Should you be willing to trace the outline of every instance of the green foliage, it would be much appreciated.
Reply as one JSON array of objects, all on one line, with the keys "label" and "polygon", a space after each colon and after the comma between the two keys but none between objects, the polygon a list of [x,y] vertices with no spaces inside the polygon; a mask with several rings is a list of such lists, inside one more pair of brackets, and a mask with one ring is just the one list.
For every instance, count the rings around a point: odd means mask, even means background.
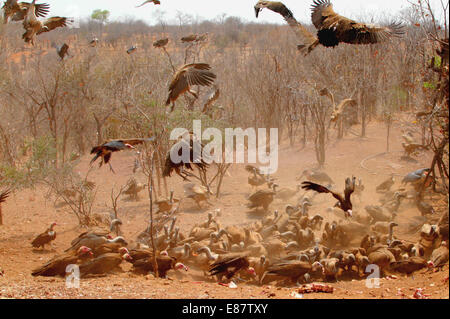
[{"label": "green foliage", "polygon": [[107,10],[95,9],[91,15],[91,17],[93,20],[97,20],[101,22],[101,23],[105,23],[108,19],[110,14],[111,13]]},{"label": "green foliage", "polygon": [[434,89],[436,88],[435,84],[434,84],[430,82],[424,82],[423,85],[424,88],[430,89]]}]

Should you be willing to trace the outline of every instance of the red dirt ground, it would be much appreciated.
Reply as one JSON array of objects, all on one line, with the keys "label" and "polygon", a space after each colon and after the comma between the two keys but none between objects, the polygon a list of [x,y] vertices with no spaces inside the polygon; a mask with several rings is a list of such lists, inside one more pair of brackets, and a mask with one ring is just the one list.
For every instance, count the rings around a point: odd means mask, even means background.
[{"label": "red dirt ground", "polygon": [[[4,225],[0,227],[0,265],[6,274],[0,278],[0,298],[215,298],[296,298],[290,294],[296,291],[295,287],[258,286],[254,284],[239,283],[236,289],[225,287],[203,277],[199,271],[191,270],[185,273],[171,271],[167,274],[171,279],[156,279],[150,276],[143,277],[129,273],[130,264],[122,264],[124,272],[96,278],[81,279],[81,289],[67,289],[63,278],[31,277],[31,270],[69,247],[70,241],[82,231],[77,225],[77,220],[65,207],[55,208],[53,199],[45,199],[46,189],[38,187],[34,190],[16,191],[3,206]],[[350,134],[338,142],[331,141],[327,149],[327,163],[325,170],[337,184],[338,189],[343,188],[344,179],[352,174],[362,179],[366,187],[361,204],[356,198],[354,211],[362,210],[365,205],[378,203],[379,194],[375,194],[375,186],[388,177],[391,172],[398,174],[396,183],[397,187],[402,176],[413,170],[429,166],[432,157],[430,153],[423,153],[418,158],[418,164],[399,161],[402,154],[400,122],[394,126],[391,139],[391,154],[367,160],[364,168],[360,166],[361,161],[369,156],[384,152],[386,148],[386,130],[383,124],[372,124],[368,127],[367,138],[360,138]],[[368,289],[363,281],[342,281],[330,284],[336,289],[330,294],[320,293],[304,294],[303,298],[369,299],[394,298],[411,298],[416,288],[421,288],[432,298],[449,298],[449,269],[447,264],[442,271],[434,273],[423,270],[415,273],[413,277],[406,278],[399,275],[394,280],[380,279],[380,288]],[[230,224],[245,224],[255,221],[255,217],[247,214],[246,197],[252,190],[247,183],[248,174],[241,165],[234,165],[225,179],[221,198],[211,200],[215,208],[220,208],[222,214],[219,220],[224,227]],[[117,174],[112,174],[107,166],[92,171],[89,179],[96,181],[98,188],[95,212],[109,212],[111,208],[110,189],[115,185],[116,192],[132,175],[134,152],[123,152],[112,156],[112,163]],[[279,169],[275,176],[280,187],[296,187],[295,178],[306,168],[315,167],[314,147],[310,145],[303,149],[297,144],[293,149],[284,144],[280,149]],[[148,218],[148,196],[145,190],[140,194],[141,200],[137,202],[119,200],[119,217],[123,220],[122,231],[130,242],[145,228]],[[193,201],[186,199],[182,202],[177,224],[185,234],[194,224],[206,220],[208,209],[199,210]],[[53,243],[54,250],[39,252],[33,251],[30,244],[34,237],[44,231],[53,220],[59,223],[56,227],[57,237]],[[418,240],[418,235],[405,234],[405,223],[420,212],[410,203],[405,202],[401,204],[398,220],[400,224],[395,236],[412,241]],[[317,195],[317,205],[312,206],[311,213],[319,212],[328,220],[332,217],[324,210],[335,202],[330,196]],[[182,197],[183,191],[181,179],[174,175],[168,182],[170,188],[175,190],[176,197]],[[434,194],[432,202],[440,217],[447,207],[443,200]],[[82,175],[87,171],[90,157],[84,156],[77,168]],[[286,202],[274,201],[269,209],[284,209]],[[145,175],[138,172],[134,178],[146,184]],[[398,294],[399,287],[406,296]],[[290,201],[296,204],[296,197]]]}]

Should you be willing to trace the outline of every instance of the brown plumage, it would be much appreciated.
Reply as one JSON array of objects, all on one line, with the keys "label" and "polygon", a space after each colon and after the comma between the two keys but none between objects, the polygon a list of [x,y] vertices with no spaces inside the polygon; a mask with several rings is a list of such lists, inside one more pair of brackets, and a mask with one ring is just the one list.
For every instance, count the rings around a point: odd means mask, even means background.
[{"label": "brown plumage", "polygon": [[276,193],[274,189],[275,185],[274,184],[273,189],[269,189],[259,190],[255,192],[248,197],[248,199],[250,202],[247,206],[247,207],[252,208],[256,208],[261,207],[266,211],[271,203],[273,202],[274,198],[274,197]]},{"label": "brown plumage", "polygon": [[401,273],[408,275],[412,274],[414,272],[427,267],[427,263],[426,260],[420,257],[412,256],[405,260],[399,261],[394,262],[390,264],[390,268],[395,271]]},{"label": "brown plumage", "polygon": [[[182,138],[172,146],[166,157],[165,164],[163,172],[163,177],[170,177],[173,171],[174,171],[181,177],[186,181],[190,180],[187,178],[188,174],[183,170],[188,169],[193,171],[195,166],[196,167],[202,170],[206,170],[209,165],[205,160],[205,159],[209,161],[209,159],[202,157],[203,149],[204,145],[193,136],[191,134],[188,139],[186,138]],[[183,148],[188,152],[189,158],[183,158]]]},{"label": "brown plumage", "polygon": [[123,260],[132,261],[132,260],[129,254],[122,255],[119,253],[106,253],[93,259],[83,263],[79,267],[80,273],[80,277],[84,277],[89,274],[104,274],[110,272],[115,269],[119,267],[119,266]]},{"label": "brown plumage", "polygon": [[449,253],[448,242],[442,240],[441,245],[441,246],[433,250],[432,254],[431,255],[430,260],[428,264],[431,267],[441,267],[445,265],[449,260]]},{"label": "brown plumage", "polygon": [[35,37],[40,34],[51,31],[59,27],[66,27],[70,23],[74,21],[66,17],[57,17],[59,16],[49,18],[44,21],[38,20],[35,11],[35,0],[33,1],[27,10],[26,16],[23,21],[23,26],[26,31],[22,37],[27,43],[30,42],[34,45],[35,43]]},{"label": "brown plumage", "polygon": [[352,44],[369,44],[382,42],[394,36],[399,36],[403,34],[402,25],[394,23],[387,27],[384,27],[359,23],[355,21],[336,14],[333,10],[333,6],[329,0],[314,0],[311,10],[312,10],[312,21],[318,32],[318,37],[319,43],[327,47],[332,47],[336,46],[341,42]]},{"label": "brown plumage", "polygon": [[90,154],[96,154],[90,162],[91,166],[100,156],[101,160],[99,167],[101,167],[105,163],[109,163],[111,171],[115,172],[109,162],[111,158],[112,153],[126,149],[134,149],[134,145],[142,144],[147,141],[153,141],[156,139],[153,137],[149,138],[145,138],[123,139],[111,140],[104,143],[98,146],[94,146],[91,150]]},{"label": "brown plumage", "polygon": [[390,178],[384,181],[376,187],[376,192],[379,193],[384,193],[389,191],[390,189],[394,184],[395,183],[394,174],[392,174]]},{"label": "brown plumage", "polygon": [[204,86],[211,86],[216,78],[215,74],[209,71],[211,68],[209,64],[203,63],[194,63],[190,64],[187,64],[181,67],[173,76],[171,82],[169,86],[169,95],[166,102],[166,106],[172,103],[171,112],[172,112],[175,106],[175,102],[180,95],[188,92],[192,94],[195,98],[199,98],[198,97],[197,93],[191,90],[191,86],[197,85]]},{"label": "brown plumage", "polygon": [[219,281],[224,275],[228,279],[230,279],[238,272],[242,270],[247,270],[251,274],[255,274],[254,269],[250,267],[248,256],[244,253],[229,253],[231,254],[221,255],[219,259],[210,266],[209,273],[211,276],[216,275],[219,277]]},{"label": "brown plumage", "polygon": [[93,254],[90,248],[83,246],[76,251],[76,253],[72,252],[56,256],[40,267],[37,268],[32,271],[32,276],[65,276],[67,266],[73,264],[78,264],[86,261],[87,259],[92,258]]},{"label": "brown plumage", "polygon": [[156,48],[160,48],[164,47],[168,44],[169,40],[168,38],[162,38],[164,39],[160,39],[154,42],[153,45]]},{"label": "brown plumage", "polygon": [[195,34],[190,34],[192,35],[185,36],[181,38],[181,41],[184,43],[192,42],[196,40],[197,39],[197,35]]},{"label": "brown plumage", "polygon": [[313,190],[319,193],[328,193],[332,194],[332,196],[338,200],[338,203],[335,205],[344,211],[347,217],[352,215],[352,210],[351,195],[354,191],[355,187],[355,182],[356,178],[354,176],[351,181],[348,177],[345,182],[344,197],[340,194],[336,193],[321,185],[307,181],[302,183],[302,188],[308,190]]},{"label": "brown plumage", "polygon": [[62,46],[57,48],[57,52],[59,56],[62,59],[60,60],[64,60],[65,56],[68,55],[69,46],[68,46],[65,42]]},{"label": "brown plumage", "polygon": [[281,2],[263,1],[259,1],[255,7],[257,17],[259,12],[263,8],[267,8],[282,15],[286,21],[291,27],[298,37],[304,41],[304,44],[298,45],[298,49],[306,54],[312,51],[317,45],[321,44],[327,47],[333,47],[342,42],[352,44],[367,44],[383,42],[392,37],[404,34],[401,24],[393,23],[387,27],[376,26],[357,22],[334,13],[332,5],[329,0],[314,0],[313,4],[311,8],[312,12],[311,16],[313,24],[317,30],[317,38],[300,24],[294,17],[291,11],[284,6]]},{"label": "brown plumage", "polygon": [[[20,21],[24,19],[26,15],[27,11],[31,4],[32,3],[22,2],[18,3],[17,0],[6,0],[2,8],[4,16],[4,24],[8,23],[10,18],[12,17],[12,21]],[[49,10],[49,5],[45,3],[41,4],[35,4],[35,15],[38,17],[44,17],[48,14]]]},{"label": "brown plumage", "polygon": [[304,261],[297,261],[293,261],[283,262],[272,265],[267,268],[267,271],[263,275],[260,281],[261,284],[265,284],[277,279],[281,277],[289,278],[293,283],[297,283],[299,279],[307,273],[323,268],[320,263],[316,262],[312,265],[308,262]]},{"label": "brown plumage", "polygon": [[[134,256],[132,261],[133,267],[133,271],[140,273],[146,273],[154,271],[153,254],[151,250],[147,249],[146,250],[140,249],[142,250],[131,250],[130,255]],[[188,272],[188,267],[181,263],[177,262],[176,258],[169,256],[165,254],[159,254],[156,258],[158,268],[158,272],[160,277],[166,277],[167,272],[172,269],[177,270],[183,269]]]},{"label": "brown plumage", "polygon": [[146,1],[141,4],[142,5],[137,6],[137,8],[141,7],[148,3],[153,3],[155,5],[160,5],[160,1],[158,0],[146,0]]},{"label": "brown plumage", "polygon": [[416,154],[420,149],[425,150],[429,149],[425,146],[420,144],[414,143],[403,143],[402,141],[402,146],[405,152],[406,156],[411,157],[411,155]]},{"label": "brown plumage", "polygon": [[36,248],[42,247],[44,250],[44,246],[52,241],[56,238],[56,233],[53,229],[56,224],[55,222],[50,225],[50,227],[46,229],[43,233],[39,234],[32,242],[32,246]]},{"label": "brown plumage", "polygon": [[306,51],[306,55],[307,54],[318,45],[318,39],[302,25],[296,20],[293,14],[283,3],[275,1],[258,1],[254,8],[257,19],[260,11],[264,8],[266,8],[279,14],[283,17],[288,24],[299,39],[304,43],[297,46],[300,51]]},{"label": "brown plumage", "polygon": [[192,183],[188,183],[190,184],[184,184],[183,186],[185,194],[186,197],[194,200],[200,208],[202,208],[201,207],[200,203],[204,201],[209,204],[211,205],[208,201],[210,193],[206,187],[200,185],[196,185]]},{"label": "brown plumage", "polygon": [[212,105],[220,96],[220,89],[215,85],[213,85],[213,92],[210,93],[206,100],[206,101],[203,106],[202,113],[208,113]]}]

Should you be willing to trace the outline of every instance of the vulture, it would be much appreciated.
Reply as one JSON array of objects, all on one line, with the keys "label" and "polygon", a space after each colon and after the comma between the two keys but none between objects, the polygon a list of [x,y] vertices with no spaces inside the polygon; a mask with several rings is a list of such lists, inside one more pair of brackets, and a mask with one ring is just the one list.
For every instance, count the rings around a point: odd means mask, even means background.
[{"label": "vulture", "polygon": [[326,47],[336,47],[339,43],[358,44],[367,44],[383,42],[393,37],[401,36],[404,32],[401,24],[393,23],[386,27],[365,24],[357,22],[339,15],[333,11],[333,6],[329,0],[314,0],[311,8],[312,12],[311,16],[313,24],[317,30],[317,37],[312,34],[295,19],[291,11],[281,2],[267,1],[259,1],[255,6],[256,18],[263,7],[280,14],[286,21],[299,38],[301,38],[306,44],[298,45],[298,49],[308,55],[315,47],[320,44]]},{"label": "vulture", "polygon": [[142,144],[147,141],[155,141],[155,137],[145,138],[123,139],[111,140],[106,142],[101,145],[93,147],[90,153],[95,155],[90,162],[91,166],[100,156],[101,160],[99,167],[101,167],[104,163],[108,163],[112,172],[114,171],[110,163],[109,163],[112,153],[126,149],[134,149],[134,145]]},{"label": "vulture", "polygon": [[247,164],[246,169],[247,170],[252,173],[252,175],[248,177],[248,184],[249,184],[253,187],[257,187],[263,185],[267,182],[266,178],[260,173],[259,174],[258,169]]},{"label": "vulture", "polygon": [[420,182],[422,179],[424,175],[424,173],[426,173],[430,172],[430,169],[428,168],[422,168],[408,174],[403,178],[402,183],[402,184],[406,184],[410,183],[414,184]]},{"label": "vulture", "polygon": [[389,191],[390,191],[390,189],[394,184],[395,183],[394,174],[391,174],[391,177],[384,181],[376,187],[376,192],[379,193],[385,193]]},{"label": "vulture", "polygon": [[181,40],[183,43],[187,43],[196,41],[197,40],[197,36],[196,34],[192,34],[181,38]]},{"label": "vulture", "polygon": [[433,268],[437,267],[441,267],[445,265],[449,260],[449,252],[448,243],[442,240],[441,245],[441,246],[433,250],[432,254],[431,255],[429,263],[428,261],[428,266]]},{"label": "vulture", "polygon": [[399,261],[394,262],[390,264],[390,269],[408,275],[412,274],[414,272],[427,267],[427,261],[421,257],[412,256],[405,260]]},{"label": "vulture", "polygon": [[33,270],[32,272],[32,276],[60,276],[64,277],[66,273],[66,267],[69,265],[82,263],[93,256],[91,249],[85,246],[81,246],[75,253],[66,253],[55,257],[50,260],[46,263],[40,267]]},{"label": "vulture", "polygon": [[350,98],[342,100],[336,107],[334,96],[327,88],[323,88],[323,89],[319,91],[320,96],[325,96],[329,97],[332,102],[333,106],[333,111],[331,115],[331,122],[337,122],[344,110],[347,105],[352,106],[356,106],[357,102],[354,100]]},{"label": "vulture", "polygon": [[58,54],[61,59],[61,60],[65,60],[64,59],[66,55],[71,56],[68,54],[69,46],[65,43],[56,48]]},{"label": "vulture", "polygon": [[[311,265],[308,261],[289,261],[275,264],[268,267],[266,271],[263,275],[260,281],[260,284],[264,284],[277,279],[280,277],[285,277],[291,279],[292,283],[297,283],[299,279],[307,273],[316,271],[323,268],[319,262],[315,262]],[[267,278],[268,274],[270,276]]]},{"label": "vulture", "polygon": [[415,143],[405,143],[403,142],[401,143],[407,157],[410,157],[415,154],[421,149],[425,150],[429,149],[427,147],[421,144]]},{"label": "vulture", "polygon": [[273,202],[275,194],[276,194],[275,190],[274,190],[276,186],[274,184],[271,189],[259,190],[255,192],[248,197],[248,199],[250,202],[247,206],[247,207],[251,208],[255,208],[262,207],[266,212],[268,209],[269,205]]},{"label": "vulture", "polygon": [[131,47],[126,51],[129,55],[135,52],[136,52],[137,48],[137,45],[134,45]]},{"label": "vulture", "polygon": [[448,211],[446,211],[442,216],[438,223],[438,233],[442,241],[447,241],[449,240],[448,233],[449,235],[449,218]]},{"label": "vulture", "polygon": [[41,248],[44,249],[44,246],[52,241],[56,238],[56,232],[52,229],[57,225],[55,221],[46,230],[35,238],[32,242],[32,246],[35,248],[43,247]]},{"label": "vulture", "polygon": [[125,246],[123,248],[124,244],[120,242],[107,242],[99,246],[96,246],[92,251],[94,257],[97,257],[107,253],[119,253],[122,255],[130,252],[128,250]]},{"label": "vulture", "polygon": [[[188,169],[193,171],[194,166],[202,170],[206,170],[209,165],[205,160],[205,159],[209,161],[209,158],[202,157],[203,149],[204,145],[193,136],[191,134],[189,137],[189,141],[185,138],[180,139],[179,141],[172,146],[166,157],[165,164],[163,172],[163,177],[170,177],[174,170],[184,181],[190,181],[187,177],[189,174],[183,170]],[[185,156],[183,155],[188,155],[189,157]]]},{"label": "vulture", "polygon": [[72,246],[65,251],[76,250],[81,246],[86,246],[90,248],[95,251],[98,247],[105,244],[110,243],[120,244],[120,247],[127,246],[128,244],[122,236],[118,236],[113,239],[109,239],[101,235],[94,233],[89,233],[76,239],[72,242]]},{"label": "vulture", "polygon": [[99,39],[96,37],[95,37],[89,42],[89,46],[94,47],[96,47],[99,42]]},{"label": "vulture", "polygon": [[194,183],[190,183],[188,184],[184,184],[183,186],[186,197],[194,200],[201,209],[201,207],[200,202],[204,201],[209,204],[213,205],[208,202],[209,196],[211,194],[212,194],[206,187],[198,185],[192,184]]},{"label": "vulture", "polygon": [[133,178],[131,178],[127,183],[125,188],[123,192],[123,194],[128,195],[130,199],[136,200],[137,201],[139,197],[138,198],[138,193],[142,191],[147,185],[145,184],[139,183]]},{"label": "vulture", "polygon": [[154,202],[157,205],[158,209],[157,213],[161,213],[170,212],[175,204],[179,202],[180,200],[176,198],[174,198],[174,192],[175,191],[171,190],[169,199],[160,199]]},{"label": "vulture", "polygon": [[153,43],[153,46],[156,48],[162,48],[166,46],[168,44],[169,40],[168,38],[165,38],[158,40]]},{"label": "vulture", "polygon": [[109,272],[113,270],[119,266],[123,260],[132,261],[131,256],[127,253],[122,255],[119,253],[105,253],[91,260],[87,261],[83,263],[79,266],[80,274],[81,277],[84,277],[89,274],[104,274]]},{"label": "vulture", "polygon": [[141,4],[142,5],[137,6],[137,8],[141,7],[148,3],[153,3],[155,5],[160,5],[160,1],[158,0],[146,0],[146,1]]},{"label": "vulture", "polygon": [[202,112],[202,113],[206,114],[205,113],[209,112],[210,109],[213,104],[220,96],[220,89],[215,85],[213,85],[213,91],[208,95],[206,100],[203,105]]},{"label": "vulture", "polygon": [[326,187],[312,182],[306,181],[302,183],[302,188],[308,190],[313,190],[319,193],[331,193],[333,197],[339,201],[334,205],[338,207],[345,212],[346,217],[352,216],[352,210],[351,195],[354,191],[355,187],[355,182],[356,178],[354,176],[351,181],[348,177],[345,182],[344,197],[340,194],[334,192],[330,190]]},{"label": "vulture", "polygon": [[[162,255],[157,256],[156,261],[157,261],[158,271],[160,277],[165,278],[168,271],[172,269],[177,270],[182,270],[188,271],[188,267],[181,263],[176,261],[176,259],[167,255],[162,254]],[[132,262],[134,271],[147,273],[154,270],[153,256],[151,252],[150,255]]]},{"label": "vulture", "polygon": [[[20,21],[24,19],[27,13],[28,8],[31,6],[31,3],[26,2],[22,2],[18,3],[17,0],[6,0],[2,8],[4,16],[4,24],[8,23],[10,17],[14,21]],[[48,14],[49,10],[49,5],[45,3],[41,4],[35,4],[35,15],[38,17],[44,17]]]},{"label": "vulture", "polygon": [[249,263],[248,256],[244,253],[229,253],[231,254],[222,255],[218,260],[211,264],[209,271],[210,276],[218,275],[220,281],[223,276],[224,276],[229,280],[238,272],[242,270],[246,270],[251,275],[255,275],[255,270],[251,267]]},{"label": "vulture", "polygon": [[169,86],[169,95],[166,102],[167,107],[171,102],[172,104],[170,112],[174,111],[175,102],[180,95],[186,92],[188,92],[198,99],[198,94],[191,90],[191,86],[197,85],[204,86],[211,86],[216,78],[216,75],[210,71],[211,68],[209,64],[203,63],[193,63],[184,65],[173,75],[171,82]]},{"label": "vulture", "polygon": [[27,43],[31,42],[34,46],[35,42],[35,37],[43,33],[51,31],[59,27],[66,27],[68,24],[73,22],[73,20],[69,18],[65,17],[61,17],[57,16],[49,18],[44,21],[38,20],[36,15],[35,8],[35,0],[33,1],[27,10],[26,15],[23,20],[23,26],[26,31],[22,37],[25,41]]}]

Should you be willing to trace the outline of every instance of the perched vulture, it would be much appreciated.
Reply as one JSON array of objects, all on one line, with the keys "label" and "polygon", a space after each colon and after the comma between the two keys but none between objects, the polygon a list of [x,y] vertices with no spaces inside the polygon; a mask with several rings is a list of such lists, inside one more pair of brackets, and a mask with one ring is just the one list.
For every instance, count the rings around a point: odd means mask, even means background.
[{"label": "perched vulture", "polygon": [[89,43],[90,46],[92,47],[96,47],[99,42],[99,39],[96,37],[94,37]]},{"label": "perched vulture", "polygon": [[141,4],[142,5],[137,6],[137,8],[141,7],[148,3],[153,3],[155,5],[160,5],[160,1],[158,0],[146,0],[146,1]]},{"label": "perched vulture", "polygon": [[101,145],[93,147],[90,154],[96,154],[94,158],[90,162],[91,166],[100,156],[102,159],[99,166],[101,167],[104,163],[108,163],[112,172],[114,171],[110,163],[109,163],[112,153],[126,149],[134,149],[134,145],[142,144],[147,141],[155,141],[155,136],[150,138],[121,139],[108,141]]},{"label": "perched vulture", "polygon": [[160,48],[164,47],[168,44],[169,40],[168,38],[165,38],[158,40],[153,43],[153,46],[156,48]]},{"label": "perched vulture", "polygon": [[224,255],[215,262],[210,266],[209,273],[211,276],[215,275],[219,276],[220,281],[223,275],[228,279],[230,279],[238,272],[242,270],[247,270],[248,274],[255,275],[255,271],[249,264],[248,256],[244,253],[229,253],[231,254]]},{"label": "perched vulture", "polygon": [[209,165],[205,160],[209,161],[210,159],[202,156],[203,150],[203,144],[193,136],[190,134],[188,142],[187,138],[181,138],[178,142],[173,145],[167,154],[163,173],[163,177],[170,177],[174,170],[183,180],[188,181],[187,177],[189,174],[183,170],[188,169],[193,171],[195,166],[196,167],[202,170],[206,170]]},{"label": "perched vulture", "polygon": [[[31,3],[26,2],[22,2],[18,3],[17,0],[6,0],[2,8],[4,16],[4,23],[7,24],[11,16],[13,21],[20,21],[24,19],[27,13],[28,8],[31,6]],[[35,4],[35,15],[38,17],[44,17],[48,14],[49,10],[49,5],[45,3],[41,4]]]},{"label": "perched vulture", "polygon": [[53,258],[46,263],[40,267],[33,270],[32,276],[60,276],[64,277],[66,273],[66,266],[73,264],[78,264],[84,262],[89,258],[93,256],[91,249],[85,246],[81,246],[74,254],[73,252],[60,255]]},{"label": "perched vulture", "polygon": [[390,268],[395,271],[409,275],[414,272],[427,267],[427,261],[424,259],[420,257],[412,256],[405,260],[399,261],[394,262],[390,264]]},{"label": "perched vulture", "polygon": [[210,71],[211,68],[209,64],[203,63],[193,63],[191,64],[187,64],[181,67],[173,76],[171,82],[169,86],[169,95],[166,102],[167,107],[171,102],[172,104],[170,112],[174,111],[175,102],[181,94],[187,92],[191,94],[196,98],[198,98],[197,93],[191,90],[191,86],[197,85],[204,86],[211,86],[216,78],[216,75]]},{"label": "perched vulture", "polygon": [[32,242],[32,246],[36,248],[42,247],[44,250],[44,246],[52,241],[56,238],[56,232],[52,229],[57,225],[54,221],[46,230],[35,238]]},{"label": "perched vulture", "polygon": [[84,236],[73,241],[72,246],[65,251],[75,251],[79,249],[79,247],[84,246],[91,248],[94,252],[99,247],[106,244],[115,244],[110,247],[117,247],[117,249],[121,247],[127,246],[128,244],[122,236],[118,236],[113,239],[108,239],[103,236],[98,236],[94,233],[92,233]]},{"label": "perched vulture", "polygon": [[65,42],[64,44],[58,47],[57,48],[57,52],[59,56],[62,59],[60,60],[64,60],[65,56],[68,55],[69,55],[68,52],[69,47]]},{"label": "perched vulture", "polygon": [[209,204],[211,205],[208,201],[210,193],[211,194],[212,194],[206,187],[194,184],[195,183],[191,183],[187,184],[183,185],[185,196],[194,200],[201,209],[201,207],[200,202],[204,201]]},{"label": "perched vulture", "polygon": [[83,263],[79,266],[80,272],[80,276],[83,277],[89,274],[104,274],[109,272],[119,267],[119,266],[123,260],[132,261],[131,256],[127,253],[122,255],[119,253],[106,253],[93,259]]},{"label": "perched vulture", "polygon": [[[156,257],[156,259],[158,268],[158,272],[160,277],[165,278],[168,271],[172,269],[177,270],[182,270],[188,271],[188,267],[181,263],[176,261],[176,258],[165,255],[160,255]],[[148,251],[148,256],[143,257],[132,261],[134,271],[141,273],[147,273],[151,271],[154,271],[153,256],[152,252]]]},{"label": "perched vulture", "polygon": [[251,194],[247,199],[251,202],[246,206],[249,208],[255,208],[262,207],[266,212],[268,209],[269,205],[273,202],[275,194],[276,194],[275,190],[276,184],[272,184],[272,189],[269,189],[259,190]]},{"label": "perched vulture", "polygon": [[192,42],[197,40],[197,36],[196,34],[192,34],[181,38],[181,40],[183,43]]},{"label": "perched vulture", "polygon": [[300,278],[309,272],[313,272],[319,270],[323,268],[319,262],[315,262],[311,265],[309,262],[303,261],[289,261],[275,264],[268,267],[266,272],[263,275],[260,281],[260,284],[265,284],[277,279],[281,277],[289,278],[293,283],[297,283]]},{"label": "perched vulture", "polygon": [[345,212],[345,217],[352,216],[352,210],[351,195],[354,191],[355,187],[355,182],[356,178],[353,176],[352,181],[348,177],[345,182],[344,197],[340,194],[336,193],[321,185],[307,181],[302,183],[302,188],[308,190],[313,190],[319,193],[331,193],[333,197],[339,201],[334,205],[338,207]]},{"label": "perched vulture", "polygon": [[171,190],[169,199],[164,198],[156,201],[155,202],[158,208],[157,213],[161,213],[170,212],[175,204],[179,202],[180,201],[178,198],[174,198],[174,192],[175,191]]},{"label": "perched vulture", "polygon": [[23,26],[26,31],[22,37],[27,43],[30,42],[34,45],[36,35],[51,31],[59,27],[66,27],[70,23],[74,21],[66,17],[57,17],[59,16],[49,18],[44,21],[38,20],[35,11],[35,0],[33,0],[27,11],[26,15],[23,22]]},{"label": "perched vulture", "polygon": [[378,26],[360,23],[336,14],[333,10],[333,6],[329,0],[314,0],[313,4],[311,8],[312,12],[311,16],[313,25],[317,28],[317,38],[300,24],[294,17],[291,11],[284,6],[281,2],[263,1],[259,1],[255,6],[256,17],[263,7],[278,13],[283,16],[286,21],[291,27],[298,37],[306,43],[297,47],[306,54],[310,53],[317,45],[321,44],[326,47],[334,47],[342,42],[350,44],[367,44],[383,42],[393,37],[397,37],[404,34],[401,24],[393,23],[387,27]]}]

